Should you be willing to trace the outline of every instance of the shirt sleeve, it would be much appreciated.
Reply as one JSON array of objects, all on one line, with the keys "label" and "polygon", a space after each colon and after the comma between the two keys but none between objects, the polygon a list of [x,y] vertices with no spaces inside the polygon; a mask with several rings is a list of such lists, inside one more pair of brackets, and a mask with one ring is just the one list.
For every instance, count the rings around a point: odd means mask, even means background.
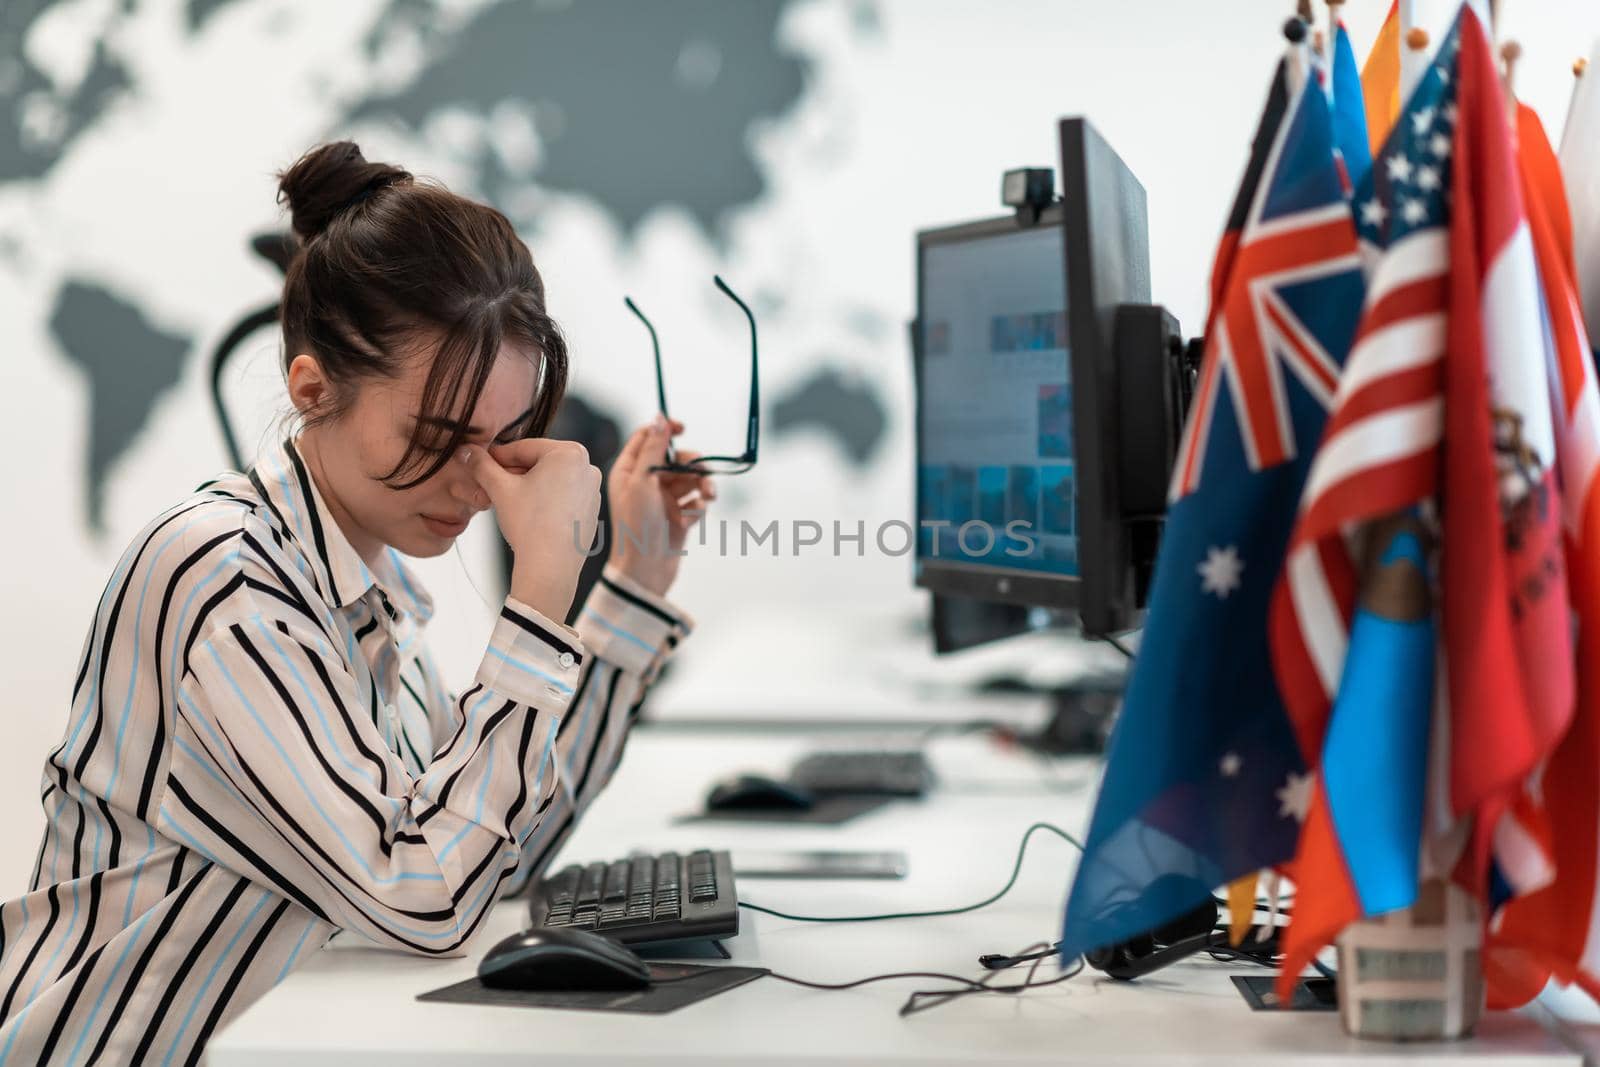
[{"label": "shirt sleeve", "polygon": [[454,734],[443,740],[425,774],[411,775],[360,704],[356,675],[322,633],[299,618],[259,614],[213,628],[187,655],[188,667],[178,691],[171,770],[158,818],[160,829],[200,853],[300,903],[319,917],[394,947],[427,954],[457,954],[485,914],[498,886],[518,868],[522,849],[550,812],[560,783],[554,744],[588,658],[581,639],[528,606],[507,598],[472,686],[456,699]]},{"label": "shirt sleeve", "polygon": [[673,652],[693,629],[693,618],[665,598],[653,593],[608,564],[591,591],[576,621],[576,631],[589,655],[568,715],[559,728],[556,746],[559,787],[550,814],[520,858],[518,869],[504,890],[508,895],[518,892],[554,858],[576,822],[612,776],[621,757],[629,731],[639,716],[648,690]]}]

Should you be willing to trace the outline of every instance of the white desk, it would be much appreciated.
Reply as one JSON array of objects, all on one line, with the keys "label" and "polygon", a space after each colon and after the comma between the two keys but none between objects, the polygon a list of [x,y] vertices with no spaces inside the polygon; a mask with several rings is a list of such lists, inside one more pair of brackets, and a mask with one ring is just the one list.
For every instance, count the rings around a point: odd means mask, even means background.
[{"label": "white desk", "polygon": [[[656,1016],[420,1003],[417,994],[471,977],[480,953],[524,922],[523,906],[506,902],[490,916],[466,959],[426,960],[335,941],[213,1039],[207,1061],[215,1067],[527,1063],[628,1065],[672,1061],[699,1065],[1104,1064],[1123,1059],[1165,1063],[1369,1063],[1580,1064],[1583,1058],[1562,1040],[1544,1011],[1487,1017],[1472,1042],[1391,1046],[1346,1038],[1335,1015],[1251,1012],[1228,980],[1247,967],[1189,960],[1136,983],[1109,981],[1095,972],[1017,997],[974,994],[903,1020],[895,1013],[909,991],[939,984],[908,980],[824,993],[762,978],[671,1014]],[[900,848],[910,855],[910,876],[902,882],[816,882],[740,879],[739,894],[746,900],[800,913],[839,914],[960,905],[979,899],[1004,884],[1025,826],[1044,818],[1075,832],[1086,822],[1092,764],[1057,772],[1054,792],[1040,789],[1040,765],[1030,757],[1001,753],[976,736],[935,741],[931,750],[945,786],[927,801],[881,809],[840,828],[714,823],[673,825],[672,816],[696,809],[708,781],[737,769],[780,771],[815,738],[764,738],[662,730],[636,734],[621,770],[565,852],[564,860],[612,859],[636,848]],[[1016,889],[998,904],[968,915],[864,924],[799,924],[745,911],[741,936],[728,942],[735,960],[818,981],[842,981],[886,971],[929,970],[979,976],[978,954],[1011,951],[1057,936],[1074,855],[1064,841],[1036,834]],[[1086,787],[1061,791],[1061,775]]]}]

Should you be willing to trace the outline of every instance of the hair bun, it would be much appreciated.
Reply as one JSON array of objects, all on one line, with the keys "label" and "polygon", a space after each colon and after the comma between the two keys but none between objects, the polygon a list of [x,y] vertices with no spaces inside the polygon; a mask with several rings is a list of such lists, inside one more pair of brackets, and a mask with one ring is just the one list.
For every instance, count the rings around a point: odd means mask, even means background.
[{"label": "hair bun", "polygon": [[286,170],[279,173],[278,202],[288,201],[292,216],[292,228],[304,242],[324,231],[332,221],[380,190],[391,185],[412,182],[412,175],[404,169],[386,164],[366,161],[356,143],[341,141],[314,147]]}]

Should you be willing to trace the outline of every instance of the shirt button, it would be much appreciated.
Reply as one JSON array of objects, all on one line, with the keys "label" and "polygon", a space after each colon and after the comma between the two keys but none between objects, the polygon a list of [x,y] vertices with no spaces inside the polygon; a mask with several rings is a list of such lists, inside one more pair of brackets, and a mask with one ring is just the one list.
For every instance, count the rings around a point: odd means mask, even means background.
[{"label": "shirt button", "polygon": [[559,665],[564,668],[571,668],[575,662],[574,656],[569,652],[562,652],[558,658]]},{"label": "shirt button", "polygon": [[398,713],[395,704],[386,704],[384,707],[385,713],[391,722],[398,722]]}]

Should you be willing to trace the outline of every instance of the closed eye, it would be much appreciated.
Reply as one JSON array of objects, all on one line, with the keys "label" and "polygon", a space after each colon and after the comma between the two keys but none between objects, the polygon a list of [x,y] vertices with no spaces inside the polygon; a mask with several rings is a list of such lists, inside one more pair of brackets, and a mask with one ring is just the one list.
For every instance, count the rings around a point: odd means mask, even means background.
[{"label": "closed eye", "polygon": [[[535,408],[531,408],[520,416],[497,437],[491,442],[491,446],[507,444],[523,439],[531,433],[535,412]],[[434,416],[425,416],[419,419],[413,415],[412,420],[413,425],[419,422],[429,428],[448,433],[463,429],[460,423]],[[435,444],[418,446],[437,454],[444,452],[444,446]],[[470,437],[485,432],[476,426],[466,426],[465,433]]]}]

